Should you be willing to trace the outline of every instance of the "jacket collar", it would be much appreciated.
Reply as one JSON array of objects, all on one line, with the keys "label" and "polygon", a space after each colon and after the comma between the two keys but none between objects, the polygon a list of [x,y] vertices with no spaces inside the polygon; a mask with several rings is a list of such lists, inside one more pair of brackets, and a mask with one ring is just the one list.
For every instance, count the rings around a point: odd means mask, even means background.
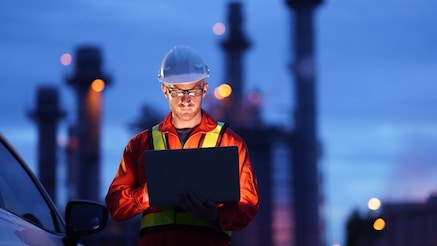
[{"label": "jacket collar", "polygon": [[[198,132],[208,132],[214,130],[217,125],[217,121],[214,120],[207,112],[202,109],[201,110],[201,115],[202,115],[200,124],[194,128],[193,133]],[[172,124],[172,113],[170,112],[160,124],[159,129],[163,132],[171,132],[175,134],[176,134],[176,130]]]}]

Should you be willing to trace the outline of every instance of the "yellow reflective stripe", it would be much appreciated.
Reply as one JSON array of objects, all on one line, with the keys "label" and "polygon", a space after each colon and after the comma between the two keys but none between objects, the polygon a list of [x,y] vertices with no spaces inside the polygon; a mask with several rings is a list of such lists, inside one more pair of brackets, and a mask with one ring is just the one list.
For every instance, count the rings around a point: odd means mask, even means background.
[{"label": "yellow reflective stripe", "polygon": [[153,213],[147,214],[142,217],[141,228],[163,225],[173,224],[174,222],[174,214],[175,212],[173,207],[165,207],[167,208],[162,208],[162,211],[160,212]]},{"label": "yellow reflective stripe", "polygon": [[[186,225],[204,227],[215,228],[213,224],[185,212],[175,212],[174,207],[164,207],[161,212],[147,214],[142,217],[141,229],[149,227],[158,226],[169,225],[171,224]],[[229,231],[222,231],[230,237],[232,233]]]},{"label": "yellow reflective stripe", "polygon": [[159,124],[158,124],[152,127],[152,134],[154,149],[157,150],[164,150],[165,148],[164,141],[162,133],[158,130]]},{"label": "yellow reflective stripe", "polygon": [[203,142],[202,147],[215,147],[217,142],[217,140],[221,131],[222,127],[225,124],[222,122],[218,122],[217,126],[216,127],[213,131],[207,133],[205,137]]}]

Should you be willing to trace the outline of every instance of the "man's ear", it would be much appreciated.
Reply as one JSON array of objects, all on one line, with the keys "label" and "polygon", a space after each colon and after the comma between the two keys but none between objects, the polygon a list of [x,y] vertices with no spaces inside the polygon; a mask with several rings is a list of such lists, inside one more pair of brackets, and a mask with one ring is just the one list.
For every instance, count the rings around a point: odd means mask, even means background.
[{"label": "man's ear", "polygon": [[202,97],[204,98],[205,97],[208,90],[209,84],[207,83],[205,83],[203,89],[203,93]]},{"label": "man's ear", "polygon": [[164,86],[164,84],[161,84],[161,88],[162,92],[167,99],[168,99],[168,95],[167,91],[168,91],[167,87]]}]

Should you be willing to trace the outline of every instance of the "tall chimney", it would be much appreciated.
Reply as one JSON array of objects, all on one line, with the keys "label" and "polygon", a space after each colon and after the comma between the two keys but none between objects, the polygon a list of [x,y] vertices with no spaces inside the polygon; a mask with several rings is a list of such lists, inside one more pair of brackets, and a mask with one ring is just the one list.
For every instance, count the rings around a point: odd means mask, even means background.
[{"label": "tall chimney", "polygon": [[246,37],[242,27],[243,19],[241,8],[241,4],[236,2],[231,2],[228,6],[228,11],[229,33],[228,39],[221,42],[222,49],[224,50],[226,56],[225,63],[226,68],[225,73],[226,77],[225,82],[230,84],[232,88],[232,93],[230,97],[225,100],[225,121],[231,122],[238,125],[240,113],[242,109],[243,89],[243,76],[244,72],[243,55],[246,50],[250,48],[250,42]]},{"label": "tall chimney", "polygon": [[75,189],[69,189],[77,192],[76,197],[81,199],[100,200],[99,194],[100,178],[100,138],[101,116],[101,90],[94,85],[108,85],[111,79],[101,71],[102,61],[100,50],[96,47],[90,46],[82,46],[77,49],[76,53],[75,72],[71,77],[67,78],[67,82],[77,92],[77,113],[76,124],[74,128],[74,134],[76,134],[77,144],[77,148],[74,152],[75,158],[67,158],[74,161],[70,163],[76,171],[75,179],[72,183],[76,185]]},{"label": "tall chimney", "polygon": [[[226,82],[230,84],[232,88],[232,93],[230,98],[225,99],[225,119],[239,135],[243,137],[250,151],[250,157],[259,182],[260,209],[257,215],[251,223],[243,230],[239,232],[234,232],[232,240],[234,245],[269,246],[273,245],[272,236],[272,197],[271,186],[272,182],[271,178],[272,148],[272,137],[267,126],[263,125],[262,121],[256,122],[250,122],[250,118],[249,113],[259,114],[243,104],[244,67],[243,56],[250,46],[250,43],[246,37],[242,27],[243,19],[241,3],[235,2],[231,2],[228,6],[228,13],[229,31],[227,39],[221,42],[222,48],[226,56],[225,62],[226,72],[225,70]],[[254,127],[255,124],[260,127]]]},{"label": "tall chimney", "polygon": [[293,65],[291,71],[294,76],[296,97],[295,122],[295,128],[293,133],[292,156],[292,178],[293,190],[292,194],[294,206],[295,229],[294,233],[295,239],[295,245],[305,245],[318,246],[322,245],[322,235],[320,215],[320,194],[319,185],[320,180],[318,167],[319,147],[317,136],[316,98],[315,93],[316,81],[316,77],[314,57],[314,46],[313,15],[314,9],[323,1],[319,0],[285,0],[289,8],[294,10],[294,19],[290,21],[294,32],[294,47],[295,61]]},{"label": "tall chimney", "polygon": [[56,180],[57,176],[56,175],[57,160],[56,155],[57,150],[56,137],[59,120],[65,116],[65,112],[60,109],[58,92],[56,88],[48,86],[38,88],[36,104],[37,108],[33,111],[28,112],[29,117],[37,123],[38,131],[38,177],[45,187],[48,193],[55,202],[57,198],[56,193],[56,186],[57,188]]}]

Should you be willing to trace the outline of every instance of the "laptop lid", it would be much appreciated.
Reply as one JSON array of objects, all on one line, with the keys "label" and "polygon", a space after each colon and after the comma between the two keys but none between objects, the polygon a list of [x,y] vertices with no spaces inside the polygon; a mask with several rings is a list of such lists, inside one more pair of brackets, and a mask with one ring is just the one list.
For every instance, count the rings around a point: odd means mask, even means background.
[{"label": "laptop lid", "polygon": [[236,146],[221,147],[169,150],[148,150],[144,151],[146,177],[150,204],[154,207],[171,206],[176,205],[179,193],[187,191],[191,191],[198,197],[200,201],[205,202],[209,199],[221,203],[234,202],[239,201],[240,197],[239,172],[238,149]]}]

